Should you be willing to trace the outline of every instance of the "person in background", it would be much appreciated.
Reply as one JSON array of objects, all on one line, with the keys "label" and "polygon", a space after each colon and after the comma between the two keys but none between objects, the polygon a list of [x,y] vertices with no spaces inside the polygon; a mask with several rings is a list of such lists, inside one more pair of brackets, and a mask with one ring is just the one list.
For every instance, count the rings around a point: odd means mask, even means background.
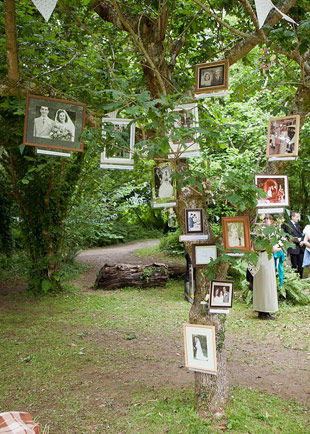
[{"label": "person in background", "polygon": [[303,239],[303,235],[297,223],[298,223],[300,219],[300,213],[293,211],[291,213],[291,218],[290,222],[285,224],[284,231],[292,236],[292,241],[295,245],[295,247],[290,247],[287,251],[290,255],[291,261],[291,265],[299,274],[301,279],[303,276],[303,256],[304,254],[303,249],[303,245],[302,241]]},{"label": "person in background", "polygon": [[[269,313],[276,312],[278,308],[277,288],[274,262],[273,257],[269,258],[267,252],[264,250],[259,253],[258,265],[259,269],[254,276],[253,283],[253,309],[258,312],[258,319],[274,320],[276,318]],[[264,219],[264,225],[272,225],[272,221],[269,215],[266,215]],[[273,246],[273,253],[281,250],[278,246]]]},{"label": "person in background", "polygon": [[302,267],[304,268],[309,267],[309,272],[308,277],[310,277],[310,225],[306,225],[303,231],[304,236],[304,240],[300,243],[304,246],[305,246],[305,250],[303,260]]}]

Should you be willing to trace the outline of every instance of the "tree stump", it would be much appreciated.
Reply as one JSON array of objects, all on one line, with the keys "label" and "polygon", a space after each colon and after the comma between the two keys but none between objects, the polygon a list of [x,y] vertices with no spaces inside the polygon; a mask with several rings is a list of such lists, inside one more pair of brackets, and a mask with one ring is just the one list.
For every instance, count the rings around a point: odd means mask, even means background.
[{"label": "tree stump", "polygon": [[103,289],[108,290],[121,288],[130,286],[145,287],[165,286],[168,280],[169,274],[168,266],[165,264],[154,263],[149,265],[116,264],[112,265],[106,264],[101,268],[97,277],[94,287],[96,289]]}]

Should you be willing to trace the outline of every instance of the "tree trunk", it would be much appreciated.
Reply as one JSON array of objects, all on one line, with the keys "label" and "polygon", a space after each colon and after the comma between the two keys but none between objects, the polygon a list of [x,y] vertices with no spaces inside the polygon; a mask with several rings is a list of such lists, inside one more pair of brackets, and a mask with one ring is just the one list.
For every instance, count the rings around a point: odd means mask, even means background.
[{"label": "tree trunk", "polygon": [[[196,270],[195,295],[194,302],[190,311],[189,320],[190,324],[210,325],[215,327],[216,339],[217,369],[217,375],[206,374],[195,372],[195,404],[199,415],[204,418],[212,417],[219,421],[226,422],[225,410],[229,390],[227,378],[225,347],[225,328],[226,314],[211,314],[202,311],[200,302],[204,300],[209,291],[209,285],[210,281],[205,271],[205,266]],[[216,240],[211,232],[209,223],[207,218],[206,201],[205,194],[196,190],[197,186],[193,190],[190,186],[178,190],[176,211],[179,223],[184,233],[185,231],[185,208],[204,208],[204,222],[205,233],[209,235],[208,242],[200,242],[203,244],[215,244]],[[228,267],[227,263],[221,263],[216,270],[216,279],[225,280]],[[185,247],[192,260],[192,244],[197,244],[197,242],[185,242]],[[181,161],[178,166],[178,172],[184,172],[187,166],[186,163]]]},{"label": "tree trunk", "polygon": [[18,60],[18,54],[16,38],[16,21],[15,4],[15,0],[4,0],[5,22],[6,46],[7,59],[8,73],[8,78],[16,81],[20,79]]}]

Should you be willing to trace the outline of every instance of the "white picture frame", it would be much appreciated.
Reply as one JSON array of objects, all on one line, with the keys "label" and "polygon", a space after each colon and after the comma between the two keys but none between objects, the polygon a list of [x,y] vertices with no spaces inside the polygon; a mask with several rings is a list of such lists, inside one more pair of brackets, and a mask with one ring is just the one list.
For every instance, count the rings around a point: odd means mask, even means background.
[{"label": "white picture frame", "polygon": [[135,134],[135,123],[133,119],[117,118],[109,118],[104,117],[102,120],[102,134],[103,138],[106,138],[105,124],[113,124],[115,129],[121,130],[129,126],[129,132],[127,132],[128,138],[127,148],[119,153],[123,153],[125,155],[116,156],[118,155],[110,156],[109,157],[106,147],[101,154],[100,167],[107,168],[103,166],[109,165],[122,166],[134,166],[133,154],[134,156]]},{"label": "white picture frame", "polygon": [[185,362],[185,366],[190,369],[195,371],[216,374],[217,370],[216,348],[215,331],[215,327],[211,326],[192,324],[183,324],[184,336],[184,344]]},{"label": "white picture frame", "polygon": [[[183,144],[181,141],[173,140],[173,134],[170,130],[169,136],[170,154],[167,156],[170,158],[179,157],[184,158],[188,158],[200,155],[201,153],[199,143],[196,141],[199,137],[199,133],[195,131],[190,135],[189,139],[185,139]],[[176,106],[171,112],[176,112],[179,114],[176,117],[174,124],[174,128],[188,128],[190,132],[190,128],[195,128],[199,127],[199,118],[198,107],[197,103],[190,103]]]}]

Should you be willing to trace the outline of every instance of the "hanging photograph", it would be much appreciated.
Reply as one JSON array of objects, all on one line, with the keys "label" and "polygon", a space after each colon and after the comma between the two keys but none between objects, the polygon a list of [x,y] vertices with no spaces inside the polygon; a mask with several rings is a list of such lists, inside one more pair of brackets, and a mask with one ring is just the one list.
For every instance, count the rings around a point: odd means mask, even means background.
[{"label": "hanging photograph", "polygon": [[185,362],[185,366],[190,369],[196,371],[201,371],[213,373],[217,372],[216,352],[215,331],[215,326],[210,326],[191,324],[184,324],[184,342]]},{"label": "hanging photograph", "polygon": [[184,158],[200,155],[200,147],[196,140],[199,136],[199,134],[191,129],[199,127],[198,106],[194,103],[190,104],[184,104],[176,107],[173,111],[175,113],[174,132],[170,131],[169,135],[170,137],[169,141],[171,153],[168,158],[171,158],[177,156]]},{"label": "hanging photograph", "polygon": [[195,209],[185,209],[185,220],[186,234],[202,234],[203,232],[203,210],[202,208],[199,208]]},{"label": "hanging photograph", "polygon": [[192,244],[192,254],[193,266],[196,267],[201,267],[207,265],[211,260],[212,259],[216,259],[217,257],[217,247],[214,245],[212,245],[194,244],[193,246]]},{"label": "hanging photograph", "polygon": [[292,115],[286,117],[270,119],[268,125],[267,153],[267,158],[274,157],[293,157],[298,155],[298,146],[300,123],[300,115]]},{"label": "hanging photograph", "polygon": [[260,188],[266,193],[266,197],[259,197],[257,207],[266,207],[289,206],[289,198],[288,177],[285,175],[255,175],[255,184]]},{"label": "hanging photograph", "polygon": [[135,124],[132,119],[112,118],[102,118],[102,135],[104,139],[108,139],[110,146],[104,150],[101,154],[101,162],[100,166],[106,168],[107,165],[115,166],[119,165],[130,166],[134,166],[133,154],[134,156],[135,132]]},{"label": "hanging photograph", "polygon": [[228,89],[229,67],[229,60],[224,60],[222,61],[207,63],[199,64],[195,66],[195,94],[224,90]]},{"label": "hanging photograph", "polygon": [[152,204],[154,208],[165,207],[174,207],[176,204],[176,189],[175,182],[173,179],[173,167],[171,163],[167,162],[163,163],[159,163],[153,166],[153,171],[152,194],[153,204]]},{"label": "hanging photograph", "polygon": [[210,308],[231,308],[233,299],[233,281],[218,281],[214,280],[211,282],[210,301]]},{"label": "hanging photograph", "polygon": [[42,148],[61,149],[83,152],[83,144],[80,138],[85,122],[86,104],[47,97],[32,95],[27,95],[26,100],[26,106],[23,144]]},{"label": "hanging photograph", "polygon": [[222,217],[223,244],[225,250],[237,249],[243,252],[251,250],[250,247],[250,231],[249,216],[237,216],[235,217]]}]

